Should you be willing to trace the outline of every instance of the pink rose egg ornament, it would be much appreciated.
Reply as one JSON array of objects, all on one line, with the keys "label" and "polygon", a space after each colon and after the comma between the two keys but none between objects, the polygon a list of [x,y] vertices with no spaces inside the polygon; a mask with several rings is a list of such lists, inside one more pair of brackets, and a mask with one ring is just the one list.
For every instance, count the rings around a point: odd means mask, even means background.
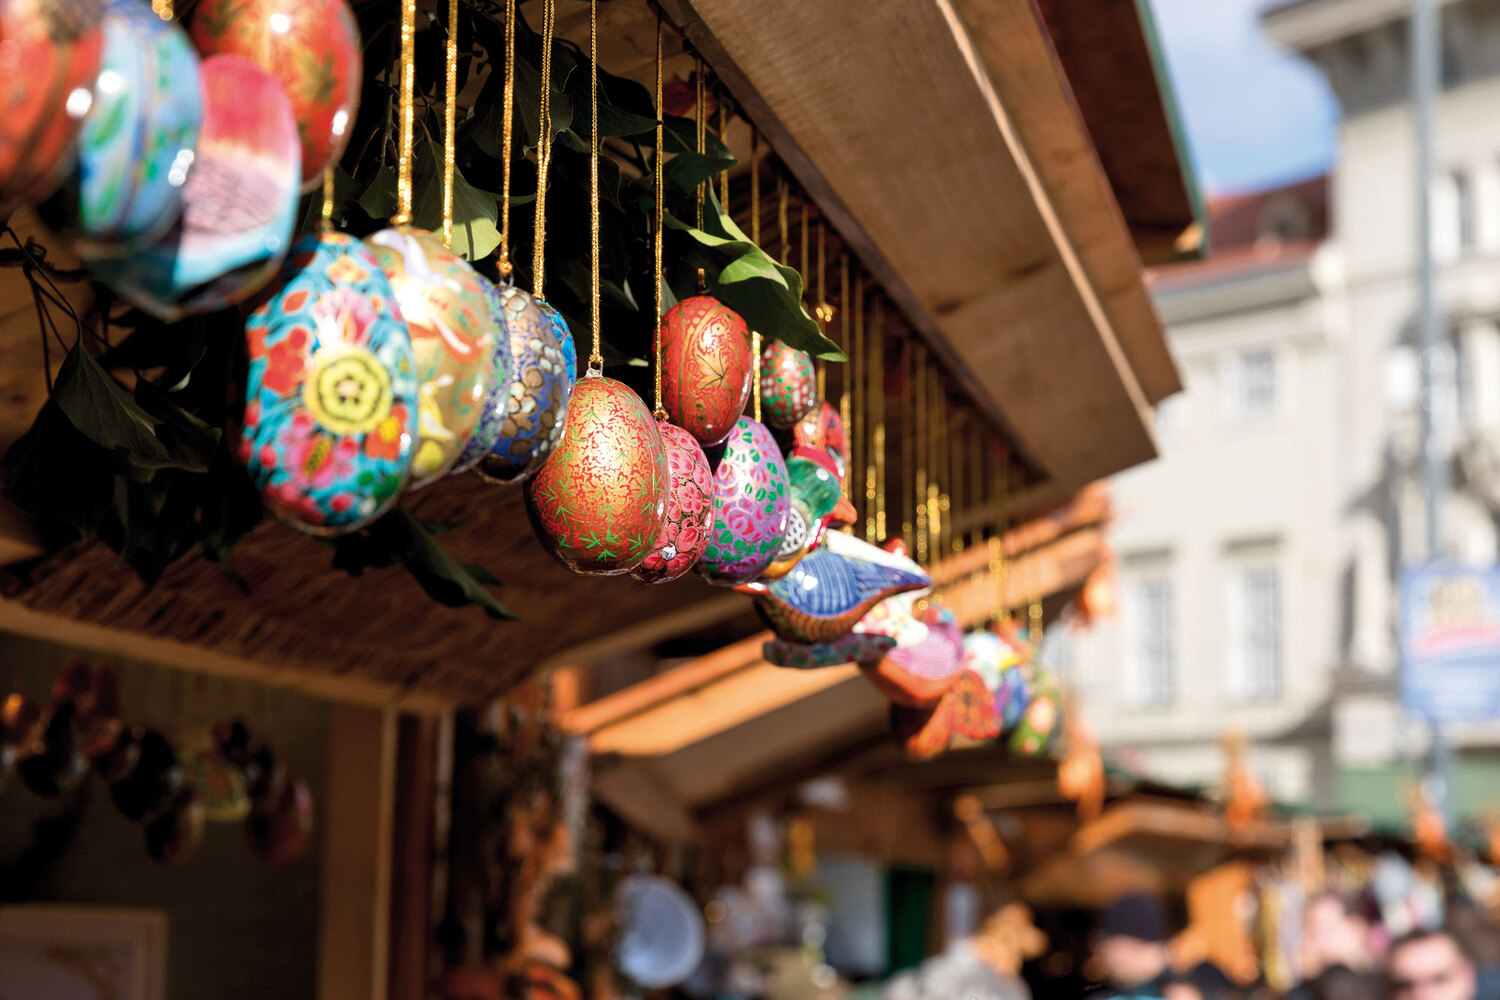
[{"label": "pink rose egg ornament", "polygon": [[711,583],[724,586],[740,586],[756,580],[776,557],[788,524],[790,509],[789,479],[786,464],[770,431],[762,424],[742,415],[737,422],[714,473],[715,492],[714,515],[710,540],[698,565],[699,572]]},{"label": "pink rose egg ornament", "polygon": [[658,425],[667,454],[669,482],[666,515],[661,533],[651,551],[631,576],[648,584],[666,583],[680,578],[697,563],[708,543],[714,515],[714,490],[713,475],[703,450],[694,437],[684,429],[662,421]]}]

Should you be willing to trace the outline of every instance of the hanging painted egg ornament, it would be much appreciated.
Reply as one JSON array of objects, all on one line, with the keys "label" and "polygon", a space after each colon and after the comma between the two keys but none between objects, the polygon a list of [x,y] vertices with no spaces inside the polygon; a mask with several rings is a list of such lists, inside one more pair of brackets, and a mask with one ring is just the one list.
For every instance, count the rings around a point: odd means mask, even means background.
[{"label": "hanging painted egg ornament", "polygon": [[419,385],[418,416],[419,435],[409,488],[420,488],[449,473],[479,423],[494,374],[494,340],[499,335],[483,287],[485,281],[467,262],[443,246],[438,235],[409,225],[381,230],[366,240],[387,275],[409,329]]},{"label": "hanging painted egg ornament", "polygon": [[104,48],[102,0],[0,0],[0,147],[0,216],[7,216],[19,200],[42,201],[62,182],[73,161],[73,145],[95,98],[94,90]]},{"label": "hanging painted egg ornament", "polygon": [[79,253],[117,255],[146,240],[159,236],[176,221],[182,210],[183,190],[198,147],[205,112],[199,59],[182,27],[158,17],[146,0],[111,0],[103,14],[104,52],[92,106],[79,133],[77,165],[63,189],[40,209],[45,222],[76,243]]},{"label": "hanging painted egg ornament", "polygon": [[566,324],[555,310],[515,286],[503,285],[498,289],[513,364],[504,419],[497,439],[475,469],[483,478],[500,483],[517,483],[531,476],[551,453],[565,426],[576,373],[576,346]]},{"label": "hanging painted egg ornament", "polygon": [[376,257],[363,243],[343,233],[327,232],[299,240],[270,293],[246,321],[248,375],[238,454],[269,508],[284,520],[310,533],[328,535],[357,530],[389,509],[405,483],[417,435],[418,388],[410,337],[395,295]]},{"label": "hanging painted egg ornament", "polygon": [[492,373],[486,398],[481,405],[479,420],[453,467],[454,472],[466,471],[475,467],[492,449],[503,429],[509,409],[510,391],[514,376],[511,348],[511,340],[506,324],[504,301],[498,288],[488,280],[481,280],[481,288],[489,305],[491,318],[495,330]]},{"label": "hanging painted egg ornament", "polygon": [[737,422],[714,473],[715,492],[714,517],[710,540],[698,565],[700,573],[712,583],[737,587],[757,579],[777,555],[788,524],[790,501],[787,467],[772,435],[764,425],[743,415]]},{"label": "hanging painted egg ornament", "polygon": [[714,493],[713,474],[700,444],[685,429],[660,421],[658,426],[667,454],[669,480],[665,521],[660,535],[646,558],[632,574],[637,579],[649,584],[665,583],[680,578],[697,563],[708,543],[714,514]]},{"label": "hanging painted egg ornament", "polygon": [[759,390],[764,422],[775,429],[789,429],[810,412],[819,402],[815,363],[809,354],[778,339],[769,342],[763,349]]},{"label": "hanging painted egg ornament", "polygon": [[296,123],[278,83],[252,63],[237,56],[219,55],[202,60],[200,76],[205,109],[199,144],[182,191],[182,211],[179,220],[160,237],[123,256],[82,255],[84,261],[96,277],[149,312],[170,322],[189,314],[216,310],[245,300],[272,279],[290,247],[295,227],[300,173],[300,152]]},{"label": "hanging painted egg ornament", "polygon": [[571,399],[567,424],[554,452],[525,486],[525,499],[532,524],[542,542],[572,571],[587,575],[617,575],[630,572],[642,563],[660,537],[666,513],[669,472],[667,454],[658,425],[638,395],[625,384],[598,374],[579,380]]},{"label": "hanging painted egg ornament", "polygon": [[362,76],[362,52],[357,21],[345,0],[202,0],[193,11],[191,29],[193,41],[204,55],[231,54],[249,58],[278,81],[289,100],[299,128],[302,157],[302,190],[307,193],[318,186],[326,169],[340,158],[347,145],[358,108]]},{"label": "hanging painted egg ornament", "polygon": [[730,435],[748,400],[753,377],[751,331],[736,312],[710,296],[702,295],[686,298],[668,310],[660,323],[661,367],[663,405],[672,422],[688,430],[705,448],[720,444]]},{"label": "hanging painted egg ornament", "polygon": [[841,485],[846,476],[850,458],[847,433],[838,409],[828,402],[824,402],[812,409],[792,427],[791,436],[794,447],[810,447],[824,450],[834,459]]}]

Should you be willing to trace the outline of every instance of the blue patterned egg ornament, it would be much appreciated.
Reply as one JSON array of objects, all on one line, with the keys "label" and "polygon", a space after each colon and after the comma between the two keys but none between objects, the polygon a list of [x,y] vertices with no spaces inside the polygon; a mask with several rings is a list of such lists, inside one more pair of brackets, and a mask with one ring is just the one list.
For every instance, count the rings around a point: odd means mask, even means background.
[{"label": "blue patterned egg ornament", "polygon": [[1030,693],[1026,673],[1028,669],[1018,663],[1001,669],[998,686],[994,690],[995,703],[1000,712],[1003,727],[1007,732],[1017,725],[1026,711],[1030,701]]},{"label": "blue patterned egg ornament", "polygon": [[43,219],[87,253],[107,255],[125,253],[136,244],[162,234],[181,214],[184,187],[198,146],[205,113],[199,59],[182,27],[156,16],[147,0],[111,0],[103,14],[104,50],[93,102],[79,133],[77,166],[65,186],[42,208]]},{"label": "blue patterned egg ornament", "polygon": [[160,237],[123,256],[79,254],[96,277],[153,315],[171,321],[193,313],[211,311],[244,301],[272,279],[289,249],[295,226],[300,178],[300,145],[296,123],[279,83],[254,64],[238,56],[216,55],[201,61],[204,118],[198,148],[182,192],[182,217]]},{"label": "blue patterned egg ornament", "polygon": [[503,299],[499,289],[489,281],[483,279],[481,286],[490,307],[491,318],[496,331],[493,358],[493,371],[487,395],[483,403],[475,429],[461,451],[452,471],[456,473],[474,468],[490,451],[501,434],[508,413],[514,372],[512,361],[511,339],[508,332]]},{"label": "blue patterned egg ornament", "polygon": [[563,434],[576,377],[577,357],[573,338],[560,314],[547,303],[535,300],[530,294],[513,286],[500,286],[499,291],[510,341],[512,373],[505,416],[498,438],[476,468],[482,477],[500,483],[520,483],[535,474]]},{"label": "blue patterned egg ornament", "polygon": [[409,332],[392,289],[376,257],[365,245],[345,234],[328,232],[299,240],[279,276],[245,324],[249,373],[237,454],[273,512],[296,527],[314,534],[332,535],[358,529],[386,512],[405,484],[418,429],[418,384]]}]

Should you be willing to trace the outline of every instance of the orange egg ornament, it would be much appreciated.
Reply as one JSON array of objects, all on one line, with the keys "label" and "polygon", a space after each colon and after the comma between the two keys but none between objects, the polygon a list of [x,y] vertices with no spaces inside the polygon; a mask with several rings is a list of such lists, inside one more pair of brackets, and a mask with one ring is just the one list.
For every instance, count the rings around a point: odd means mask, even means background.
[{"label": "orange egg ornament", "polygon": [[225,53],[242,56],[256,63],[281,84],[297,121],[302,149],[302,190],[307,193],[318,186],[327,167],[338,160],[346,147],[358,107],[362,76],[362,53],[358,26],[347,0],[201,0],[192,14],[191,37],[203,56]]},{"label": "orange egg ornament", "polygon": [[706,448],[720,444],[730,435],[748,400],[753,376],[751,331],[738,313],[710,296],[702,295],[686,298],[668,310],[661,320],[660,331],[663,405],[673,422],[688,431]]},{"label": "orange egg ornament", "polygon": [[638,395],[622,382],[592,373],[579,381],[573,391],[566,428],[551,455],[526,485],[525,498],[532,525],[541,541],[572,571],[587,575],[619,575],[635,570],[653,550],[665,522],[669,474],[667,453],[656,421]]}]

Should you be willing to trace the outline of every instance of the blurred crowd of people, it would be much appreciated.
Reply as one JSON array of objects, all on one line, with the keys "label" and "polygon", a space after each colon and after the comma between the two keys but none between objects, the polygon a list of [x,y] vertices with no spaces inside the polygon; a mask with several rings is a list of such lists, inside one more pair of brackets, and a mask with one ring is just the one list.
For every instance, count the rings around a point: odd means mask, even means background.
[{"label": "blurred crowd of people", "polygon": [[1448,904],[1442,924],[1415,928],[1393,939],[1355,902],[1330,894],[1311,899],[1303,910],[1297,985],[1281,994],[1264,985],[1241,986],[1208,961],[1183,972],[1171,967],[1167,915],[1157,898],[1133,894],[1116,901],[1100,915],[1094,956],[1108,983],[1088,1000],[1440,1000],[1500,1000],[1500,932],[1480,907],[1462,900]]}]

